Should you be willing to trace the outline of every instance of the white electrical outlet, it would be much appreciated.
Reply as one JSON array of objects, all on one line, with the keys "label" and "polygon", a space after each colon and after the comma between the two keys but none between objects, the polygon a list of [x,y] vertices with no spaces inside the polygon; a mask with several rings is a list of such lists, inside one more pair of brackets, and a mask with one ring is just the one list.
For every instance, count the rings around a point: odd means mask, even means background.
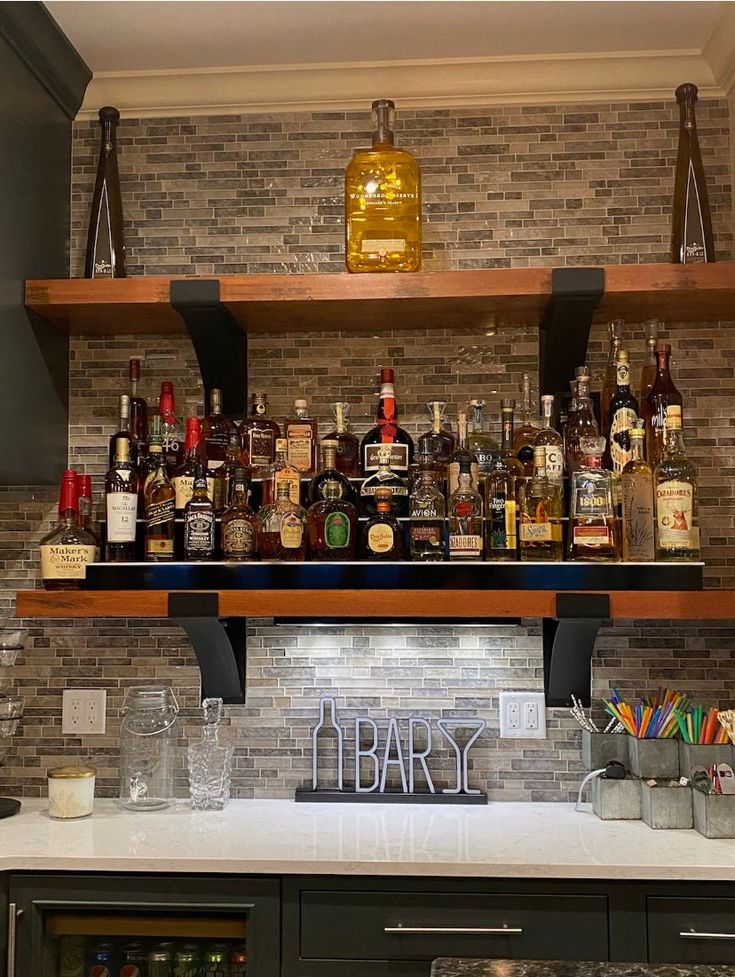
[{"label": "white electrical outlet", "polygon": [[62,702],[62,734],[79,736],[84,735],[104,733],[106,728],[106,690],[78,689],[69,689],[63,691]]},{"label": "white electrical outlet", "polygon": [[500,692],[500,738],[546,738],[545,698],[543,692]]}]

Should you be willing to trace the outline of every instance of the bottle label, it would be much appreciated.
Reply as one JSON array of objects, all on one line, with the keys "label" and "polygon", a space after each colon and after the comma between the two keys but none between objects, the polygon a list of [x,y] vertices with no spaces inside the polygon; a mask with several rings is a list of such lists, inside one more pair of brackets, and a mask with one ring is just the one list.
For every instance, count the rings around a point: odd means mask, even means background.
[{"label": "bottle label", "polygon": [[248,432],[248,453],[250,461],[250,465],[254,467],[267,465],[271,464],[275,456],[274,443],[274,432],[269,429],[250,429]]},{"label": "bottle label", "polygon": [[310,471],[313,467],[313,441],[314,435],[311,425],[305,424],[292,424],[288,426],[287,437],[287,457],[289,464],[300,471]]},{"label": "bottle label", "polygon": [[138,498],[137,493],[112,492],[107,494],[106,499],[107,525],[107,538],[109,543],[123,543],[134,542],[136,537],[136,525]]},{"label": "bottle label", "polygon": [[605,547],[612,546],[613,541],[611,528],[605,525],[596,525],[594,526],[575,526],[573,530],[573,543],[586,547]]},{"label": "bottle label", "polygon": [[[360,491],[360,497],[373,497],[377,489],[385,486],[382,482],[377,480],[372,483],[368,482],[364,483]],[[393,497],[406,497],[410,494],[407,484],[395,482],[389,485]]]},{"label": "bottle label", "polygon": [[471,557],[476,557],[481,556],[482,550],[482,536],[474,534],[463,535],[457,534],[449,534],[449,552],[450,558]]},{"label": "bottle label", "polygon": [[290,512],[285,514],[280,521],[280,535],[281,545],[286,549],[297,549],[302,546],[303,534],[303,522],[296,513]]},{"label": "bottle label", "polygon": [[84,579],[86,565],[95,561],[96,549],[95,545],[75,544],[71,545],[59,544],[45,544],[40,547],[41,565],[41,575],[44,580],[59,579],[72,579],[79,580]]},{"label": "bottle label", "polygon": [[[392,443],[391,446],[389,466],[393,472],[407,473],[409,462],[409,449],[407,444]],[[366,445],[364,449],[364,468],[365,472],[376,472],[379,467],[379,454],[384,445],[380,443]]]},{"label": "bottle label", "polygon": [[520,537],[521,541],[526,543],[547,542],[561,542],[561,526],[550,522],[540,523],[522,522],[520,526]]},{"label": "bottle label", "polygon": [[[447,467],[447,496],[450,497],[457,489],[459,485],[459,461],[450,463]],[[478,482],[479,468],[478,463],[473,461],[470,466],[470,474],[471,478],[470,483],[472,488],[476,491],[478,486]]]},{"label": "bottle label", "polygon": [[670,480],[659,484],[656,488],[656,511],[659,547],[664,550],[685,549],[695,548],[697,540],[693,524],[693,506],[694,498],[693,487],[690,483],[676,480]]},{"label": "bottle label", "polygon": [[650,478],[639,474],[627,473],[622,476],[623,551],[624,560],[653,561],[655,557],[654,546],[654,523],[652,482]]},{"label": "bottle label", "polygon": [[547,478],[553,482],[560,482],[563,477],[563,451],[561,446],[553,445],[545,445],[544,450],[546,473]]},{"label": "bottle label", "polygon": [[[189,500],[193,497],[194,483],[194,477],[188,475],[174,476],[173,482],[175,490],[175,508],[182,511]],[[213,478],[207,477],[207,493],[210,500],[214,501],[215,486]]]},{"label": "bottle label", "polygon": [[[397,253],[402,254],[406,249],[406,243],[405,239],[363,239],[361,245],[361,250],[363,254],[377,254],[384,256]],[[369,196],[366,199],[366,203],[384,205],[388,202],[384,199],[378,200],[371,200]]]},{"label": "bottle label", "polygon": [[151,557],[173,557],[174,553],[174,540],[161,538],[146,538],[145,545],[146,556]]},{"label": "bottle label", "polygon": [[278,489],[280,485],[288,484],[288,499],[295,504],[300,504],[300,477],[299,472],[293,469],[283,469],[276,472],[274,476],[274,486],[273,499],[278,498]]},{"label": "bottle label", "polygon": [[441,522],[431,521],[424,522],[420,520],[416,522],[411,522],[409,533],[410,539],[413,544],[428,544],[429,546],[439,548],[443,543],[443,526]]},{"label": "bottle label", "polygon": [[326,546],[330,549],[340,549],[348,547],[350,541],[351,529],[349,518],[344,513],[338,512],[333,512],[328,514],[325,520],[325,526],[324,530]]},{"label": "bottle label", "polygon": [[507,499],[502,496],[493,496],[490,501],[489,510],[489,543],[492,550],[504,549],[515,551],[516,547],[516,503],[514,499]]},{"label": "bottle label", "polygon": [[598,488],[594,483],[587,481],[578,484],[575,496],[575,506],[573,515],[578,518],[584,518],[592,516],[601,516],[606,518],[612,516],[607,492]]},{"label": "bottle label", "polygon": [[168,456],[173,455],[178,456],[181,450],[181,445],[179,437],[175,432],[171,434],[163,435],[162,440],[162,446],[164,454]]},{"label": "bottle label", "polygon": [[478,472],[484,474],[488,473],[492,470],[494,461],[494,455],[491,449],[486,449],[476,445],[472,446],[472,450],[477,459],[477,466]]},{"label": "bottle label", "polygon": [[225,526],[222,541],[222,548],[225,556],[232,555],[248,556],[256,554],[256,536],[252,525],[247,519],[232,518]]},{"label": "bottle label", "polygon": [[368,547],[372,552],[380,554],[388,552],[393,549],[394,543],[394,531],[392,527],[385,523],[376,523],[369,528],[367,535],[367,541]]},{"label": "bottle label", "polygon": [[210,553],[214,550],[215,540],[215,516],[213,512],[194,510],[186,514],[184,526],[185,536],[185,550],[189,553]]},{"label": "bottle label", "polygon": [[637,424],[637,413],[629,407],[618,408],[611,419],[610,438],[609,442],[613,468],[616,473],[620,473],[625,466],[632,458],[632,441],[629,430]]},{"label": "bottle label", "polygon": [[149,528],[167,523],[174,520],[175,512],[175,506],[174,499],[172,498],[163,501],[149,504],[146,508],[146,523]]}]

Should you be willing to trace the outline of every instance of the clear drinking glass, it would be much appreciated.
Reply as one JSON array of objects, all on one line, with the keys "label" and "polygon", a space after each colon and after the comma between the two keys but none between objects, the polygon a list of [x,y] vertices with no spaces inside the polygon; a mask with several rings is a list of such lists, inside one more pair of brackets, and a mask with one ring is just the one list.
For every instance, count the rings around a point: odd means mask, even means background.
[{"label": "clear drinking glass", "polygon": [[206,698],[202,704],[205,724],[202,731],[201,739],[188,747],[188,760],[191,804],[193,809],[204,810],[222,810],[229,801],[233,747],[220,742],[219,737],[223,706],[223,700],[219,698]]},{"label": "clear drinking glass", "polygon": [[0,667],[12,666],[15,662],[18,654],[24,647],[24,642],[27,634],[26,630],[3,627],[0,630]]},{"label": "clear drinking glass", "polygon": [[169,806],[173,799],[173,768],[175,737],[174,727],[179,708],[172,691],[169,687],[139,687],[128,689],[121,711],[123,717],[120,735],[120,802],[126,809],[140,811],[159,810]]}]

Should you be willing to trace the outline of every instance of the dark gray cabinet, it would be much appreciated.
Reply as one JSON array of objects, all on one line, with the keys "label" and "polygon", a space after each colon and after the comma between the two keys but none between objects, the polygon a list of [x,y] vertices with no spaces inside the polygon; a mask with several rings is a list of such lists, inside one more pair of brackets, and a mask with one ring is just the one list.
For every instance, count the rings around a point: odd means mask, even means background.
[{"label": "dark gray cabinet", "polygon": [[735,963],[735,886],[732,898],[711,898],[649,897],[647,901],[647,929],[650,962],[699,963]]}]

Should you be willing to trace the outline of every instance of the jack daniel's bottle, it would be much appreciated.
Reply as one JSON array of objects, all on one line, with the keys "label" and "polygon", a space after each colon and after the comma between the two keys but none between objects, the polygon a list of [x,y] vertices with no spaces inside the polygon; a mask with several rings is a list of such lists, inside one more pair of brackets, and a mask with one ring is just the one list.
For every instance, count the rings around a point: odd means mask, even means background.
[{"label": "jack daniel's bottle", "polygon": [[108,106],[99,109],[99,120],[102,131],[100,156],[92,201],[85,262],[85,278],[117,278],[126,277],[122,205],[116,154],[116,130],[120,120],[119,110]]},{"label": "jack daniel's bottle", "polygon": [[714,244],[709,204],[696,126],[695,111],[698,90],[696,85],[687,82],[676,89],[676,96],[680,111],[680,127],[675,177],[671,247],[671,259],[673,263],[715,262]]}]

